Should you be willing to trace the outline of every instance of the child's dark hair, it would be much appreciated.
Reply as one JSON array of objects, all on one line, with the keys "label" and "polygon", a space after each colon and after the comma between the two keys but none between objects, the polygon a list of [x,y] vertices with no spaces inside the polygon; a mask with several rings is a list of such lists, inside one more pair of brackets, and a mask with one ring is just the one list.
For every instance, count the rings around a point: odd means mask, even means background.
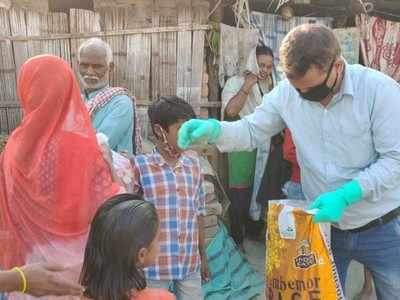
[{"label": "child's dark hair", "polygon": [[256,56],[263,55],[272,56],[270,57],[274,58],[273,50],[269,47],[264,45],[261,45],[256,47]]},{"label": "child's dark hair", "polygon": [[148,110],[148,114],[153,132],[154,134],[154,125],[157,124],[161,126],[165,130],[168,132],[168,127],[176,123],[180,120],[187,120],[196,118],[196,115],[191,105],[182,99],[176,96],[162,96],[155,102],[150,106]]},{"label": "child's dark hair", "polygon": [[84,293],[85,297],[97,300],[129,300],[131,289],[142,290],[147,286],[143,271],[137,267],[137,261],[138,253],[141,248],[148,248],[156,236],[159,224],[158,218],[155,207],[151,203],[143,201],[142,197],[136,194],[119,194],[109,199],[98,209],[92,222],[85,252],[84,261],[80,278],[80,283],[87,288]]}]

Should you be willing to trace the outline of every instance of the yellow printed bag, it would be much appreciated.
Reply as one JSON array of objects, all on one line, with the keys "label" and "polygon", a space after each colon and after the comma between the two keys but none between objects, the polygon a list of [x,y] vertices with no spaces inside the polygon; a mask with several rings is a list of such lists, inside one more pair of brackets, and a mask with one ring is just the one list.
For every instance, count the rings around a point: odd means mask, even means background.
[{"label": "yellow printed bag", "polygon": [[270,202],[267,216],[268,230],[266,272],[267,282],[266,293],[267,299],[274,300],[345,300],[330,248],[330,224],[314,224],[310,213],[306,212],[306,205],[305,201],[281,200]]}]

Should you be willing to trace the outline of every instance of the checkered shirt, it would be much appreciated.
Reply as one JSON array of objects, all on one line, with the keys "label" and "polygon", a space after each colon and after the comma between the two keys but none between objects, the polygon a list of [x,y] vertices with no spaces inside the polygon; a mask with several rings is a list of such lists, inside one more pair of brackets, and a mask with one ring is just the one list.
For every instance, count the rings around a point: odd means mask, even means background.
[{"label": "checkered shirt", "polygon": [[158,212],[160,223],[160,252],[155,265],[145,269],[146,279],[157,280],[181,280],[193,273],[199,271],[200,266],[199,243],[199,237],[197,216],[205,214],[205,196],[202,185],[202,181],[199,158],[191,154],[183,154],[174,168],[170,167],[156,149],[151,154],[139,155],[131,159],[134,171],[133,190],[137,192],[142,192],[146,200],[154,204]]}]

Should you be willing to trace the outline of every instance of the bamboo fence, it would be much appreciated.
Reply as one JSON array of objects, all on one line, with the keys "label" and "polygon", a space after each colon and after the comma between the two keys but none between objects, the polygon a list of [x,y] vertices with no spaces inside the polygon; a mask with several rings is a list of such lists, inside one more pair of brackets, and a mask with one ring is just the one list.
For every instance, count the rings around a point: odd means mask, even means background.
[{"label": "bamboo fence", "polygon": [[[209,27],[206,23],[210,4],[205,0],[136,0],[135,5],[107,7],[99,1],[95,11],[71,9],[69,14],[59,13],[43,13],[14,8],[7,10],[0,7],[0,132],[10,133],[21,121],[21,113],[16,88],[18,72],[22,64],[30,57],[45,53],[57,55],[68,61],[76,72],[77,68],[77,50],[82,41],[91,37],[101,37],[109,43],[113,51],[115,67],[111,77],[110,85],[128,88],[137,99],[139,123],[148,124],[146,108],[149,104],[160,96],[177,94],[192,104],[198,114],[206,117],[208,108],[219,107],[220,102],[209,102],[202,92],[204,82],[203,77],[205,72],[204,53],[205,35]],[[144,127],[142,134],[146,139],[148,128]]]}]

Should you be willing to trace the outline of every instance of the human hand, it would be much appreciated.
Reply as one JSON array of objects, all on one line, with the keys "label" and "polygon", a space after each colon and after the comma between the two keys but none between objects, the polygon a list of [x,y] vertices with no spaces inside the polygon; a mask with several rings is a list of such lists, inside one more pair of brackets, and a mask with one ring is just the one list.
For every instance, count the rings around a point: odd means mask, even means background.
[{"label": "human hand", "polygon": [[340,188],[332,192],[325,193],[321,195],[309,206],[308,210],[314,209],[318,209],[318,212],[313,216],[313,220],[315,223],[322,222],[338,222],[341,218],[345,209],[352,204],[361,200],[362,196],[362,191],[357,181],[351,181]]},{"label": "human hand", "polygon": [[202,281],[207,282],[210,280],[209,270],[208,265],[207,259],[205,255],[202,255],[201,258],[201,275]]},{"label": "human hand", "polygon": [[318,209],[318,211],[313,217],[314,223],[323,222],[336,222],[340,220],[342,216],[344,211],[347,207],[347,205],[343,197],[342,197],[335,191],[333,192],[325,193],[321,195],[310,205],[309,210],[314,209]]},{"label": "human hand", "polygon": [[49,296],[49,295],[58,296],[70,295],[73,296],[81,296],[84,290],[82,286],[76,283],[70,282],[64,279],[60,278],[59,273],[64,271],[68,268],[55,264],[45,263],[36,263],[38,264],[27,265],[20,268],[25,275],[27,283],[27,289],[26,293],[36,297]]},{"label": "human hand", "polygon": [[245,77],[245,81],[242,88],[243,88],[248,94],[250,90],[258,81],[258,76],[253,73],[249,72]]},{"label": "human hand", "polygon": [[220,122],[214,119],[203,120],[197,119],[192,119],[185,122],[181,127],[178,134],[178,146],[183,150],[188,148],[188,146],[194,143],[202,138],[206,138],[208,142],[213,143],[219,136],[221,131],[221,127]]}]

